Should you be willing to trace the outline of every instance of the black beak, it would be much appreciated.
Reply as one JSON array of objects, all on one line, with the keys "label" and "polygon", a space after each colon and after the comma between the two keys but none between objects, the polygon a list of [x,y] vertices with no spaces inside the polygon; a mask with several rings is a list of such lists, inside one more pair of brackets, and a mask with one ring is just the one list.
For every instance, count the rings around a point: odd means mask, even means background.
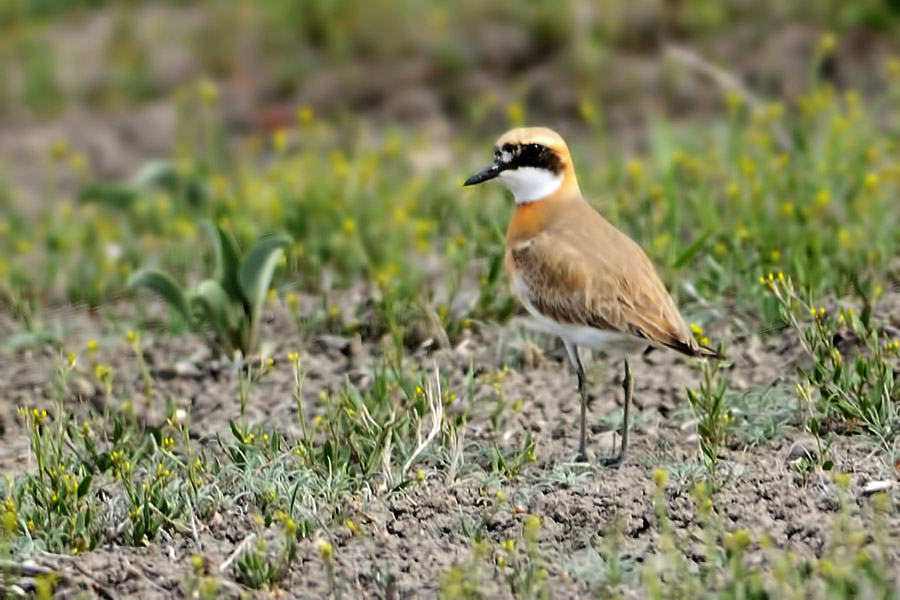
[{"label": "black beak", "polygon": [[464,182],[464,186],[476,185],[495,178],[500,174],[500,167],[495,163],[493,163],[470,177]]}]

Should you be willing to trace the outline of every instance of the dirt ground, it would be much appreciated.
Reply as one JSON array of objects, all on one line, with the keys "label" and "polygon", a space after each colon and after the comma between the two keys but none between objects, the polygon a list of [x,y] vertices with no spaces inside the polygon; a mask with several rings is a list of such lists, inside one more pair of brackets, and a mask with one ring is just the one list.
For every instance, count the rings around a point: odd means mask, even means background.
[{"label": "dirt ground", "polygon": [[[361,536],[344,535],[335,546],[338,578],[346,597],[435,598],[440,575],[455,563],[465,563],[473,541],[463,534],[463,524],[487,518],[486,535],[496,543],[514,535],[526,513],[541,515],[540,547],[550,564],[549,575],[554,597],[580,597],[595,589],[604,570],[597,548],[616,514],[624,518],[623,568],[637,578],[642,564],[659,549],[650,471],[663,466],[671,472],[667,498],[673,527],[687,535],[697,527],[697,512],[690,494],[692,475],[699,468],[684,388],[697,383],[697,367],[673,354],[654,352],[634,362],[636,407],[632,451],[625,465],[617,470],[572,465],[579,416],[575,383],[561,352],[547,339],[535,338],[545,349],[512,368],[502,387],[507,399],[523,398],[522,411],[510,415],[502,431],[491,432],[478,404],[491,402],[491,390],[481,390],[466,408],[473,415],[466,430],[466,458],[470,463],[450,482],[446,470],[426,464],[426,480],[397,495],[359,498]],[[804,438],[789,422],[796,395],[777,381],[789,383],[803,354],[786,331],[764,343],[753,339],[731,346],[729,380],[736,398],[758,398],[739,419],[752,420],[770,410],[775,436],[756,445],[738,441],[721,454],[733,474],[713,498],[728,530],[746,528],[757,534],[768,533],[776,545],[810,558],[822,552],[837,505],[834,488],[822,477],[800,475],[787,461],[793,445]],[[40,555],[33,560],[62,570],[72,591],[81,587],[101,597],[176,597],[191,569],[190,556],[203,552],[216,570],[256,527],[240,502],[207,523],[198,524],[198,537],[175,535],[142,549],[109,545],[77,558]],[[194,427],[204,439],[228,430],[227,420],[238,417],[236,376],[211,367],[199,338],[158,338],[147,343],[155,387],[191,410]],[[334,338],[301,341],[285,311],[275,308],[266,319],[267,339],[276,340],[276,357],[299,348],[308,373],[303,400],[314,414],[320,389],[340,389],[349,375],[358,385],[368,385],[364,374],[378,355],[377,347]],[[46,389],[53,372],[53,352],[42,350],[22,356],[0,356],[0,413],[6,426],[0,442],[0,471],[7,475],[28,466],[28,443],[15,418],[15,406],[49,404]],[[517,510],[491,511],[484,469],[478,463],[479,443],[513,444],[529,432],[537,441],[537,459],[503,490]],[[475,335],[448,351],[418,353],[413,359],[451,374],[451,381],[461,381],[470,363],[498,368],[505,349],[523,339],[517,324],[495,332]],[[121,335],[83,313],[64,314],[67,325],[66,347],[83,348],[89,338],[100,340],[99,359],[110,362],[139,398],[141,379]],[[593,360],[590,450],[597,455],[611,451],[622,399],[617,368],[603,369]],[[868,503],[861,489],[870,481],[896,478],[882,454],[856,437],[838,437],[831,451],[837,469],[852,474],[852,490],[859,508]],[[282,365],[255,385],[248,406],[249,420],[278,428],[295,421],[290,369]],[[289,597],[323,597],[327,583],[313,538],[300,543],[300,557],[284,587]],[[85,377],[73,385],[87,403],[96,402],[97,391]],[[900,537],[900,518],[894,516],[889,526],[891,539]],[[497,597],[506,597],[510,591],[499,581],[493,581]],[[226,586],[221,591],[237,594],[239,589]]]}]

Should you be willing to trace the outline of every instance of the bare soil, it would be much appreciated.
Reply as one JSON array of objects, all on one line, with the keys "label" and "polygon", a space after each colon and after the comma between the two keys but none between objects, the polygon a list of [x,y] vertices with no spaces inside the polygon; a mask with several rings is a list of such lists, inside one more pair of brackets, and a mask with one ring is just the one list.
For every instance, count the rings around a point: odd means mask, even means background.
[{"label": "bare soil", "polygon": [[[581,597],[596,589],[603,571],[598,550],[616,515],[624,519],[623,566],[636,578],[643,563],[658,550],[659,531],[653,505],[652,468],[665,466],[672,474],[666,494],[673,526],[689,538],[698,529],[697,511],[689,493],[699,467],[684,387],[696,384],[698,371],[692,363],[670,353],[655,352],[634,361],[636,407],[631,455],[619,470],[570,464],[577,439],[578,405],[574,379],[559,349],[539,337],[547,352],[526,351],[527,359],[511,369],[501,388],[507,399],[524,399],[521,412],[505,411],[509,418],[500,431],[492,431],[486,416],[495,399],[489,385],[479,391],[466,409],[472,414],[465,436],[467,466],[450,482],[445,469],[426,464],[427,479],[394,496],[375,495],[357,498],[362,536],[339,535],[335,549],[338,579],[346,597],[435,598],[440,575],[452,565],[467,560],[473,541],[464,535],[464,526],[486,518],[485,536],[496,542],[515,536],[526,513],[542,516],[541,549],[547,559],[554,597]],[[739,434],[721,456],[731,475],[713,499],[729,530],[745,527],[756,534],[767,533],[777,546],[810,558],[822,553],[837,505],[834,487],[822,476],[799,474],[787,461],[793,445],[804,437],[791,424],[796,399],[788,386],[796,364],[805,359],[787,331],[764,342],[750,339],[732,346],[729,380],[738,397],[770,392],[777,402],[756,405],[756,411],[775,410],[773,438],[743,443]],[[251,533],[266,535],[240,503],[198,527],[198,537],[174,534],[144,548],[109,545],[79,557],[35,556],[35,560],[62,570],[71,589],[83,589],[102,597],[179,598],[194,554],[203,553],[215,571]],[[228,431],[227,421],[238,417],[237,377],[210,360],[199,337],[160,337],[147,341],[155,388],[191,410],[193,429],[206,438]],[[308,374],[303,400],[314,415],[320,389],[341,389],[349,376],[358,386],[368,386],[367,370],[379,353],[378,345],[331,338],[302,341],[286,313],[279,308],[270,312],[264,338],[274,341],[276,357],[299,348]],[[47,349],[16,356],[0,355],[0,415],[5,426],[0,445],[0,471],[10,475],[28,467],[28,441],[14,416],[16,405],[47,405],[55,353]],[[491,334],[474,334],[451,350],[417,352],[413,358],[429,368],[434,363],[460,383],[470,363],[485,369],[500,368],[502,351],[523,338],[514,324]],[[142,383],[133,357],[110,324],[81,313],[68,313],[65,347],[82,349],[88,339],[100,339],[99,359],[110,363],[139,399]],[[497,491],[485,483],[487,466],[478,453],[485,444],[513,445],[529,432],[537,440],[537,460],[503,488],[516,510],[491,511],[489,497]],[[621,416],[618,364],[603,370],[593,361],[590,447],[595,454],[611,453]],[[896,479],[893,465],[863,437],[838,437],[830,453],[837,469],[851,473],[857,513],[869,503],[861,489],[871,480]],[[248,406],[249,420],[288,431],[295,422],[290,369],[282,365],[255,385]],[[300,544],[300,557],[284,586],[288,597],[323,597],[328,584],[313,538]],[[98,392],[86,375],[73,385],[86,404],[98,403]],[[509,589],[485,570],[497,597],[508,597]],[[900,536],[900,516],[889,522],[891,540]],[[748,425],[761,414],[737,414]],[[227,584],[221,592],[239,594],[240,588]],[[688,558],[702,562],[699,550]]]}]

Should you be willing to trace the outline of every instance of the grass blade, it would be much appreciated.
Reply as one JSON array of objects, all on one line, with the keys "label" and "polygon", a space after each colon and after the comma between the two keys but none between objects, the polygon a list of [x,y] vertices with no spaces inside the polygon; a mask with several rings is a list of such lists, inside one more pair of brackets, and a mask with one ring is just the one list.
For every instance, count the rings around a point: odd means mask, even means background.
[{"label": "grass blade", "polygon": [[708,231],[702,235],[683,251],[677,258],[673,266],[676,269],[680,269],[690,262],[705,245],[711,234],[712,233]]}]

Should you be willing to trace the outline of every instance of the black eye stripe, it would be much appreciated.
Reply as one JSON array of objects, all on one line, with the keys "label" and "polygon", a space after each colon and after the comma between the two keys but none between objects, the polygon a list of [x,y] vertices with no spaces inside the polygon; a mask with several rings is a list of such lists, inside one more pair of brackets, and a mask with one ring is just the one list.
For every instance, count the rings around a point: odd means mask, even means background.
[{"label": "black eye stripe", "polygon": [[557,173],[564,169],[563,164],[558,155],[547,147],[538,143],[528,143],[522,144],[506,143],[494,148],[494,158],[496,163],[502,165],[504,169],[512,169],[526,167],[532,167],[544,169]]}]

